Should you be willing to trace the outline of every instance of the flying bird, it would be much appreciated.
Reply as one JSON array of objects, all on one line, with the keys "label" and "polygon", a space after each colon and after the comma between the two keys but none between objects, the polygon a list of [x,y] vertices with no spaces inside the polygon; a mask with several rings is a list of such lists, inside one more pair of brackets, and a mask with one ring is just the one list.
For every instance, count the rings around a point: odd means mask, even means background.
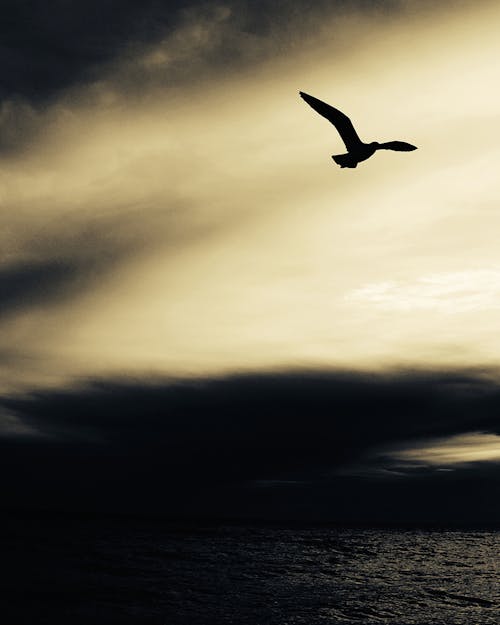
[{"label": "flying bird", "polygon": [[384,143],[373,142],[369,143],[364,143],[359,137],[351,121],[344,113],[328,104],[304,92],[299,92],[301,97],[317,112],[333,124],[341,137],[347,149],[347,154],[332,155],[333,160],[342,168],[356,168],[357,164],[370,158],[377,150],[384,149],[399,151],[412,151],[418,148],[414,145],[401,141],[392,141]]}]

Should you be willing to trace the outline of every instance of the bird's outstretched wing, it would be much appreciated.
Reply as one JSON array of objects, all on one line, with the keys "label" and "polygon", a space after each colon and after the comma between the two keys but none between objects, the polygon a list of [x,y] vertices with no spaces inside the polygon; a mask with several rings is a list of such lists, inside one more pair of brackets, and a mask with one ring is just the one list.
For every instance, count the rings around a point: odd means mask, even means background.
[{"label": "bird's outstretched wing", "polygon": [[379,144],[378,149],[387,149],[397,151],[412,151],[417,149],[417,147],[411,144],[405,142],[399,141],[392,141],[388,142]]},{"label": "bird's outstretched wing", "polygon": [[343,113],[339,110],[316,98],[304,92],[299,92],[301,97],[317,112],[324,117],[334,125],[342,139],[348,151],[356,150],[362,143],[354,128],[350,119]]}]

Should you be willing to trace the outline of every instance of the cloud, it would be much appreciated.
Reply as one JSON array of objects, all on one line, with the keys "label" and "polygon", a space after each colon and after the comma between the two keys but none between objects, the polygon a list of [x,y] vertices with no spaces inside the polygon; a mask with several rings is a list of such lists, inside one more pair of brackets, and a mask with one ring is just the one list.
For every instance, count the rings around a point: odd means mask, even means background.
[{"label": "cloud", "polygon": [[[103,207],[102,212],[81,210],[77,212],[68,210],[60,219],[52,219],[47,226],[46,215],[14,216],[6,232],[0,235],[3,250],[0,256],[0,318],[18,312],[51,305],[66,298],[73,298],[86,292],[89,287],[102,280],[115,270],[118,265],[129,263],[146,252],[151,253],[161,235],[161,246],[166,247],[169,241],[179,243],[185,236],[181,227],[175,224],[177,206],[170,208],[149,209],[146,221],[141,207],[119,206]],[[190,236],[200,236],[195,232],[191,232]],[[11,237],[13,230],[17,236]]]},{"label": "cloud", "polygon": [[3,49],[4,67],[1,96],[8,94],[20,95],[36,101],[51,95],[59,89],[87,80],[93,69],[118,53],[128,40],[153,41],[165,28],[172,27],[175,23],[179,9],[190,3],[181,1],[169,2],[167,6],[154,0],[137,1],[93,0],[68,3],[58,0],[52,3],[49,12],[45,3],[40,0],[30,0],[20,3],[13,0],[7,0],[3,3],[4,17],[0,29]]},{"label": "cloud", "polygon": [[496,434],[473,433],[456,435],[444,440],[432,441],[425,445],[400,450],[394,457],[403,461],[434,465],[461,465],[473,462],[500,462],[500,436]]},{"label": "cloud", "polygon": [[348,31],[371,19],[382,26],[396,16],[414,17],[416,11],[422,13],[433,4],[407,0],[318,1],[313,8],[308,0],[280,0],[271,4],[263,0],[236,0],[218,1],[174,0],[166,4],[157,0],[128,0],[119,3],[115,0],[65,2],[57,0],[49,13],[41,0],[29,0],[23,3],[8,0],[3,6],[4,16],[0,29],[4,62],[0,92],[0,153],[7,154],[26,147],[36,141],[70,109],[77,111],[83,107],[94,106],[99,109],[122,105],[123,98],[140,101],[158,98],[158,92],[173,89],[174,94],[196,84],[211,82],[249,69],[324,45],[325,40],[341,53],[349,43]]},{"label": "cloud", "polygon": [[49,301],[65,290],[70,283],[74,282],[78,274],[78,268],[67,263],[54,261],[29,262],[0,267],[0,317],[27,307],[35,307],[41,303]]},{"label": "cloud", "polygon": [[[2,505],[88,506],[100,509],[155,511],[173,515],[196,509],[198,514],[216,514],[231,511],[231,503],[222,496],[231,492],[237,502],[233,513],[258,491],[275,489],[279,500],[282,489],[329,493],[330,516],[349,511],[331,509],[337,492],[354,497],[373,483],[388,496],[396,473],[381,472],[388,460],[377,450],[414,447],[424,449],[427,441],[479,431],[500,435],[498,415],[500,392],[494,373],[464,372],[397,373],[382,375],[341,372],[298,372],[234,376],[229,378],[145,383],[128,381],[96,383],[79,388],[45,392],[26,397],[6,397],[1,401],[11,424],[14,417],[18,435],[11,429],[1,443],[4,471],[12,478]],[[414,483],[442,478],[421,470],[413,475],[407,472],[409,491]],[[354,467],[363,462],[366,469],[362,480]],[[280,512],[294,516],[289,501]],[[493,467],[490,479],[498,479],[498,471]],[[266,516],[266,506],[253,512]],[[435,499],[426,504],[430,513]],[[474,477],[475,468],[466,475]]]},{"label": "cloud", "polygon": [[[33,100],[43,99],[60,89],[91,79],[99,67],[126,50],[134,50],[139,46],[152,45],[196,16],[201,26],[197,37],[178,44],[192,46],[205,39],[206,29],[202,28],[206,16],[231,20],[231,31],[258,36],[263,43],[277,30],[285,31],[300,20],[303,24],[317,21],[317,14],[341,14],[372,11],[393,12],[411,5],[418,6],[417,2],[387,0],[319,1],[313,10],[308,0],[279,0],[271,4],[263,0],[228,0],[224,2],[198,2],[194,0],[172,0],[166,4],[157,0],[91,0],[68,3],[60,0],[53,2],[49,12],[43,0],[30,0],[20,3],[15,0],[7,0],[3,3],[4,17],[0,30],[4,63],[1,98],[8,94],[24,96]],[[231,59],[234,50],[229,47],[221,54],[226,62]],[[226,38],[220,43],[229,44]],[[247,45],[243,39],[240,47]]]},{"label": "cloud", "polygon": [[400,282],[392,281],[368,284],[354,290],[346,296],[346,300],[365,302],[382,309],[406,311],[419,310],[432,310],[447,314],[454,314],[471,312],[477,310],[499,309],[500,305],[500,269],[493,268],[466,270],[460,272],[438,273],[422,276],[412,282]]}]

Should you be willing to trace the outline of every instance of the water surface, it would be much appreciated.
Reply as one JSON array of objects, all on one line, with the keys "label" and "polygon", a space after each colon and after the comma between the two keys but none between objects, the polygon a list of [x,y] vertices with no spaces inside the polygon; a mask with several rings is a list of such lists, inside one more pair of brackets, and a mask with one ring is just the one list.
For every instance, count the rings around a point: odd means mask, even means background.
[{"label": "water surface", "polygon": [[45,623],[90,624],[221,625],[225,624],[258,625],[349,625],[353,624],[420,625],[496,625],[500,624],[499,535],[498,531],[416,530],[242,526],[174,527],[156,522],[38,521],[11,521],[3,533],[2,547],[6,597],[4,619],[13,625]]}]

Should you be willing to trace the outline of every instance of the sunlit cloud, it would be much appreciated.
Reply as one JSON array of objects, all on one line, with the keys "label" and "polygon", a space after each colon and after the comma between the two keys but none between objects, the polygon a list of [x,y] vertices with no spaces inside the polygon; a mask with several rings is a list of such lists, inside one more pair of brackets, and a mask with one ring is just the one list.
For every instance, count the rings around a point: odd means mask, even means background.
[{"label": "sunlit cloud", "polygon": [[423,464],[435,465],[458,465],[466,463],[483,462],[500,462],[500,436],[495,434],[477,433],[457,435],[449,438],[428,443],[400,451],[393,456],[397,460],[415,463],[419,466]]},{"label": "sunlit cloud", "polygon": [[404,311],[421,310],[432,310],[449,314],[455,314],[477,310],[492,309],[500,309],[500,269],[479,269],[457,272],[434,274],[420,277],[414,283],[406,283],[393,281],[370,284],[359,288],[347,295],[346,299],[370,304],[383,309]]}]

